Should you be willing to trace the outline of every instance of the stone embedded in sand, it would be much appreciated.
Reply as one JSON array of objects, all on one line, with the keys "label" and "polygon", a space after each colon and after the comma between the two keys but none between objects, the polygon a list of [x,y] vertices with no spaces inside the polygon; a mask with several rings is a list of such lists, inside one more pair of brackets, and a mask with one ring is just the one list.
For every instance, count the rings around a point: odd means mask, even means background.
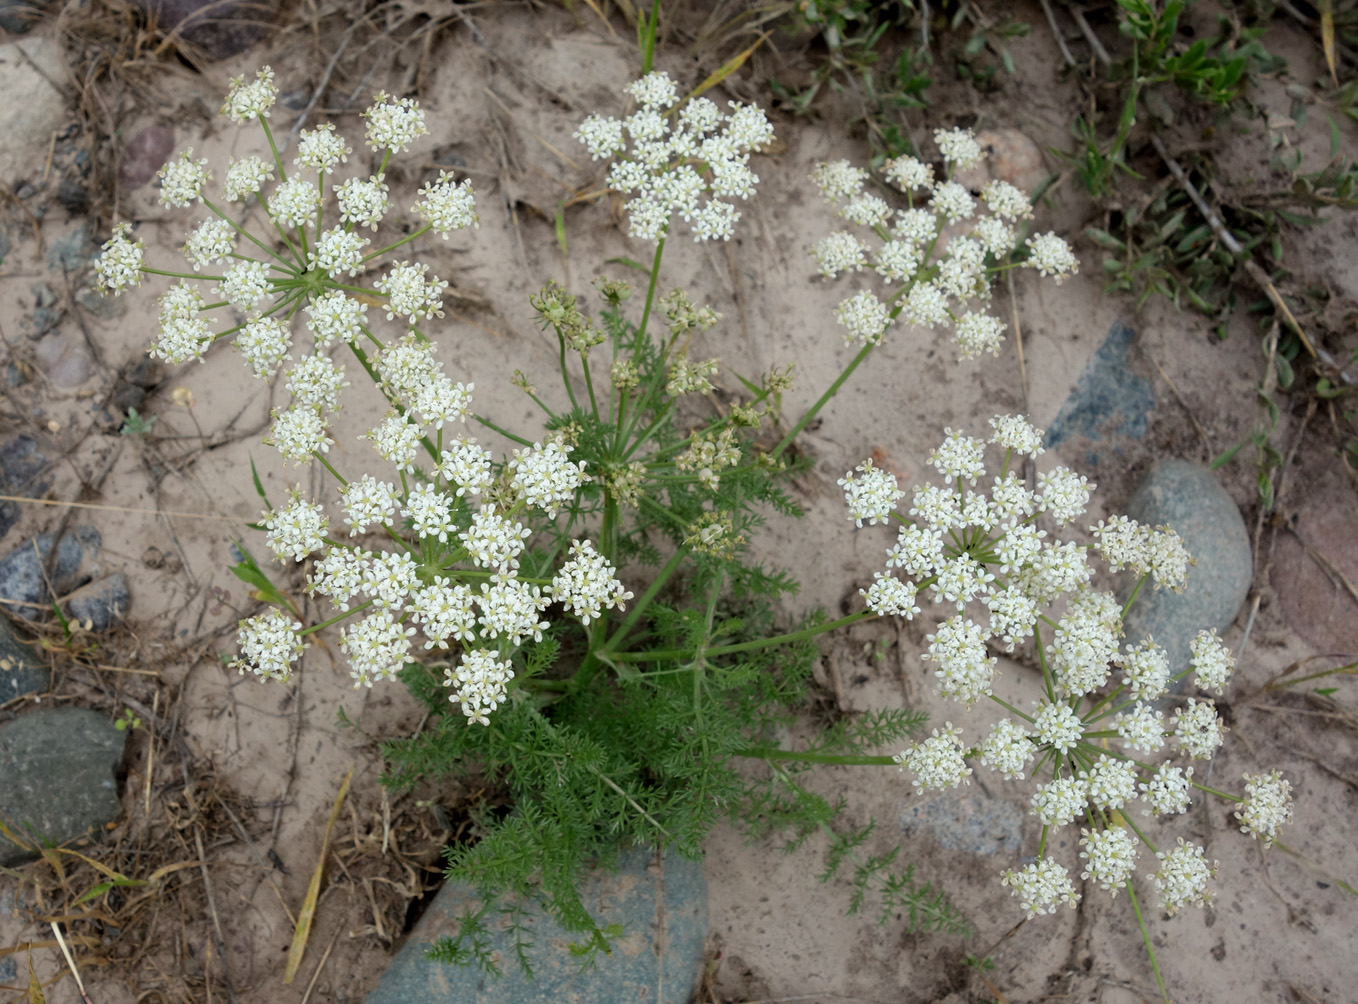
[{"label": "stone embedded in sand", "polygon": [[162,30],[170,32],[210,59],[222,59],[245,51],[265,36],[278,8],[276,3],[263,0],[139,0],[140,5]]},{"label": "stone embedded in sand", "polygon": [[1030,194],[1050,175],[1039,145],[1018,129],[1001,128],[979,132],[975,137],[986,156],[976,167],[956,172],[955,179],[972,191],[979,191],[991,180],[1003,180]]},{"label": "stone embedded in sand", "polygon": [[16,636],[8,618],[0,613],[0,704],[27,694],[46,691],[50,684],[50,669],[36,654],[33,647]]},{"label": "stone embedded in sand", "polygon": [[127,733],[116,729],[103,715],[80,707],[44,708],[0,726],[0,817],[29,846],[25,847],[0,836],[0,865],[10,866],[37,856],[31,848],[34,843],[66,843],[116,818],[121,809],[114,775],[122,759]]},{"label": "stone embedded in sand", "polygon": [[[1250,539],[1238,508],[1208,469],[1183,460],[1169,459],[1156,462],[1126,507],[1126,514],[1147,526],[1169,525],[1178,533],[1197,564],[1189,569],[1187,584],[1180,594],[1146,585],[1124,621],[1127,644],[1135,644],[1150,635],[1167,653],[1171,676],[1189,666],[1191,640],[1203,629],[1222,631],[1233,622],[1249,590],[1253,573]],[[1121,591],[1124,601],[1133,586],[1125,580]]]},{"label": "stone embedded in sand", "polygon": [[54,386],[64,388],[76,387],[86,382],[93,375],[95,365],[93,357],[81,333],[69,331],[59,331],[47,335],[40,340],[34,350],[35,357]]},{"label": "stone embedded in sand", "polygon": [[46,151],[52,136],[66,121],[66,97],[58,87],[67,78],[60,50],[60,41],[53,37],[35,37],[0,45],[0,92],[5,96],[4,141],[0,146],[0,178],[18,193],[21,181],[41,176],[45,158],[36,151]]},{"label": "stone embedded in sand", "polygon": [[[48,458],[38,451],[36,441],[29,436],[17,435],[0,444],[0,492],[6,495],[33,498],[42,496],[51,486],[51,478],[44,476],[48,468]],[[0,537],[4,536],[21,518],[22,513],[17,503],[9,501],[0,502]]]},{"label": "stone embedded in sand", "polygon": [[132,136],[124,148],[118,160],[117,173],[119,183],[125,190],[133,190],[149,182],[170,157],[173,151],[175,138],[173,129],[163,124],[157,123],[145,127]]},{"label": "stone embedded in sand", "polygon": [[[453,883],[444,884],[404,945],[388,965],[377,987],[367,995],[363,1004],[452,1004],[471,1000],[486,1004],[534,1004],[538,1002],[587,1001],[591,1004],[618,1004],[651,999],[661,985],[667,999],[688,1000],[700,975],[708,926],[706,884],[701,865],[668,852],[663,859],[663,877],[651,849],[633,849],[622,854],[620,872],[597,871],[588,873],[578,887],[581,901],[600,926],[621,923],[625,933],[592,969],[582,972],[579,961],[565,946],[581,939],[564,931],[535,905],[528,905],[524,919],[535,947],[528,952],[536,978],[528,979],[515,961],[512,935],[493,919],[489,922],[491,949],[499,953],[504,976],[493,980],[474,967],[463,968],[430,962],[424,954],[439,937],[456,935],[459,916],[479,902],[474,889]],[[657,893],[663,888],[663,911],[657,911]],[[657,916],[664,916],[664,929],[657,931]]]},{"label": "stone embedded in sand", "polygon": [[81,570],[95,563],[103,540],[98,530],[88,525],[76,525],[62,535],[53,567],[48,571],[44,566],[53,544],[52,534],[44,533],[26,541],[0,559],[0,599],[31,617],[50,611],[46,574],[50,574],[53,588],[59,596],[76,588],[91,574]]},{"label": "stone embedded in sand", "polygon": [[80,623],[86,630],[97,633],[109,630],[114,624],[122,622],[130,604],[130,595],[127,578],[120,570],[105,578],[84,586],[68,596],[67,601],[68,616]]}]

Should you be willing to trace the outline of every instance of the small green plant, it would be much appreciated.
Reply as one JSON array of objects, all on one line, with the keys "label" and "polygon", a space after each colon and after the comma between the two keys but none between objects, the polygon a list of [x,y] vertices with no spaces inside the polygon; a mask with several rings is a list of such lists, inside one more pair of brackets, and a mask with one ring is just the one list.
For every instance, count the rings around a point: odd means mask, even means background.
[{"label": "small green plant", "polygon": [[121,715],[115,720],[114,725],[115,729],[122,731],[130,730],[135,731],[140,729],[142,723],[140,717],[136,715],[130,708],[125,708]]},{"label": "small green plant", "polygon": [[121,435],[137,439],[145,439],[154,426],[157,420],[157,416],[142,416],[135,407],[129,407],[124,423],[119,431]]}]

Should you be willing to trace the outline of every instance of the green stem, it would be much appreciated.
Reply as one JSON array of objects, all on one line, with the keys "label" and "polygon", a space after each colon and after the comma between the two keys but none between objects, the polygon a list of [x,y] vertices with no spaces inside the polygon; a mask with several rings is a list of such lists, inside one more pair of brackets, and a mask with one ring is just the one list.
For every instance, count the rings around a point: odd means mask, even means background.
[{"label": "green stem", "polygon": [[1146,924],[1134,890],[1130,880],[1126,882],[1126,887],[1154,973],[1157,984],[1161,992],[1165,1004],[1170,1004],[1170,1000]]},{"label": "green stem", "polygon": [[[853,624],[876,615],[870,610],[866,609],[836,620],[782,635],[723,646],[702,649],[701,654],[705,656],[716,656],[763,649],[804,640]],[[633,653],[609,654],[612,660],[618,662],[647,662],[691,658],[699,654],[698,650],[686,649],[672,649]]]},{"label": "green stem", "polygon": [[734,752],[733,755],[750,758],[824,764],[853,765],[893,765],[897,762],[891,756],[870,756],[864,755],[854,756],[819,753],[789,751],[768,747],[751,747],[744,750]]},{"label": "green stem", "polygon": [[1145,583],[1150,576],[1149,572],[1143,574],[1133,591],[1124,605],[1121,612],[1121,618],[1125,619],[1133,603],[1137,598]]},{"label": "green stem", "polygon": [[876,344],[867,342],[839,376],[770,453],[770,458],[777,459],[795,438],[818,413],[835,395],[860,364],[865,360]]},{"label": "green stem", "polygon": [[322,454],[317,450],[313,450],[312,454],[336,479],[342,487],[347,486],[348,482],[342,477]]},{"label": "green stem", "polygon": [[302,630],[298,632],[299,636],[305,636],[312,634],[361,612],[371,606],[375,601],[371,599],[362,604],[329,619]]}]

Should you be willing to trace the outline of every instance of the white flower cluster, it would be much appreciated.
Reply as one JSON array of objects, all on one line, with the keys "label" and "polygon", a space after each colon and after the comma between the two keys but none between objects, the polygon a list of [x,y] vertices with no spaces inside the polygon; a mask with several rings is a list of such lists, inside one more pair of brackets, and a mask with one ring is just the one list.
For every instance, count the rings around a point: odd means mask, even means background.
[{"label": "white flower cluster", "polygon": [[690,98],[674,113],[679,94],[674,83],[664,71],[654,71],[626,88],[639,107],[623,120],[595,114],[588,116],[574,134],[586,147],[594,160],[615,158],[607,179],[611,189],[632,196],[625,205],[633,237],[654,242],[668,236],[675,216],[690,224],[694,240],[729,240],[740,214],[730,199],[748,200],[759,180],[749,167],[750,153],[766,146],[773,140],[773,128],[759,107],[731,102],[727,113],[707,97]]},{"label": "white flower cluster", "polygon": [[[191,229],[182,250],[190,268],[219,291],[205,295],[182,282],[162,301],[160,336],[151,354],[174,364],[200,360],[216,337],[201,314],[207,303],[227,302],[247,318],[236,344],[257,376],[270,378],[291,347],[290,318],[302,307],[318,353],[338,338],[351,344],[366,331],[366,306],[339,285],[364,271],[370,260],[369,239],[354,231],[356,227],[379,229],[391,205],[383,174],[350,178],[329,186],[324,181],[347,161],[353,149],[331,123],[300,132],[294,164],[299,171],[289,176],[277,154],[271,164],[256,155],[230,161],[222,188],[227,201],[262,201],[269,238],[254,239],[208,202],[215,215]],[[401,260],[373,284],[374,295],[384,299],[388,319],[403,317],[412,323],[442,315],[441,294],[448,284],[428,274],[428,265]],[[447,238],[450,232],[478,225],[471,183],[458,183],[445,171],[424,186],[410,211],[426,223],[394,244],[402,245],[429,231]],[[417,101],[380,94],[365,114],[368,146],[384,154],[383,164],[428,131]],[[99,290],[116,293],[140,282],[145,267],[143,243],[132,239],[129,225],[118,224],[96,263]],[[257,123],[268,132],[270,112],[278,93],[273,70],[265,66],[251,79],[233,77],[221,114],[235,123]],[[180,209],[205,201],[205,188],[213,178],[205,159],[194,159],[190,148],[160,168],[161,204]],[[311,450],[283,446],[280,440],[297,440],[274,431],[273,438],[286,455],[305,457]],[[269,251],[275,228],[285,236],[286,251]],[[322,219],[330,205],[329,192],[338,221],[326,228]],[[289,409],[291,423],[305,427],[315,423]],[[276,177],[281,179],[267,195],[263,187]],[[324,438],[309,434],[302,439],[318,443]]]},{"label": "white flower cluster", "polygon": [[[822,276],[832,278],[843,272],[858,272],[869,266],[891,286],[888,298],[863,290],[842,301],[836,313],[847,343],[875,344],[899,315],[919,327],[951,326],[960,359],[973,359],[985,353],[998,354],[1006,325],[984,309],[990,299],[992,281],[1018,249],[1017,223],[1033,214],[1025,193],[1003,181],[992,181],[981,192],[979,201],[957,180],[935,180],[933,166],[909,156],[887,161],[883,168],[884,180],[905,195],[906,207],[895,211],[885,199],[864,191],[870,174],[846,161],[822,163],[813,170],[811,180],[847,223],[872,231],[871,243],[846,230],[835,231],[809,250]],[[1027,255],[1022,264],[1058,281],[1078,272],[1078,262],[1066,242],[1052,232],[1025,240]],[[933,134],[948,173],[978,164],[984,153],[969,130],[940,128]]]},{"label": "white flower cluster", "polygon": [[[1043,455],[1043,433],[1021,416],[995,416],[987,441],[953,429],[927,459],[942,481],[913,487],[907,502],[894,477],[867,461],[841,479],[849,517],[858,526],[898,521],[897,537],[871,587],[860,590],[869,610],[880,615],[915,617],[920,594],[955,609],[928,637],[922,660],[934,666],[939,695],[969,706],[988,696],[1009,711],[976,748],[968,748],[952,725],[893,757],[920,791],[954,786],[966,780],[972,758],[1010,780],[1025,780],[1034,760],[1051,772],[1030,797],[1031,811],[1046,831],[1087,820],[1080,843],[1084,877],[1115,893],[1133,878],[1137,854],[1132,827],[1123,828],[1133,802],[1142,799],[1142,815],[1175,815],[1188,809],[1194,767],[1141,762],[1135,752],[1155,753],[1170,745],[1189,760],[1210,759],[1222,744],[1225,729],[1211,700],[1188,698],[1168,717],[1152,704],[1177,680],[1195,671],[1200,690],[1223,693],[1235,661],[1213,631],[1203,631],[1192,641],[1192,665],[1173,678],[1165,650],[1149,638],[1123,645],[1124,606],[1113,594],[1093,589],[1089,555],[1100,555],[1110,571],[1131,570],[1141,581],[1181,589],[1192,559],[1170,527],[1146,528],[1118,515],[1089,527],[1094,545],[1062,540],[1054,530],[1083,516],[1093,485],[1061,466],[1038,475],[1031,491],[1011,468],[1016,458]],[[1291,816],[1290,784],[1276,773],[1245,776],[1247,795],[1237,815],[1243,829],[1270,844]],[[1161,868],[1151,879],[1170,913],[1189,903],[1205,903],[1211,869],[1193,844],[1158,854]],[[1025,712],[993,696],[998,646],[1010,652],[1028,638],[1034,639],[1046,693]],[[1047,857],[1003,877],[1031,917],[1078,898],[1066,868]],[[842,188],[853,179],[841,172],[822,181]],[[997,474],[986,462],[991,449],[1002,455]]]}]

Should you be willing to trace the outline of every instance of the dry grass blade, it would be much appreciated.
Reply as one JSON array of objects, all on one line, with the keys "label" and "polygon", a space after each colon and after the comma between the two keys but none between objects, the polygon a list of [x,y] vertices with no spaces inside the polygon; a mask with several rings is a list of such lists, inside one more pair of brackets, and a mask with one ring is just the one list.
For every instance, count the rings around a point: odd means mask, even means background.
[{"label": "dry grass blade", "polygon": [[1333,83],[1337,86],[1339,82],[1337,77],[1335,53],[1335,32],[1333,8],[1333,0],[1317,0],[1320,16],[1322,44],[1326,61]]},{"label": "dry grass blade", "polygon": [[752,44],[741,52],[734,56],[700,83],[690,96],[690,98],[696,97],[716,86],[738,69],[760,46],[769,37],[769,33],[765,32]]},{"label": "dry grass blade", "polygon": [[39,981],[33,968],[31,956],[28,959],[28,985],[26,989],[26,997],[28,1004],[45,1004],[45,998],[42,991],[41,981]]},{"label": "dry grass blade", "polygon": [[[82,1000],[87,1004],[92,1004],[85,988],[83,982],[72,955],[68,947],[58,924],[54,922],[50,925],[65,960],[77,985]],[[29,995],[31,1000],[34,985],[34,981],[30,958],[29,962],[30,972],[30,978]]]},{"label": "dry grass blade", "polygon": [[347,795],[354,769],[351,765],[340,786],[325,829],[316,867],[312,875],[305,899],[299,912],[293,939],[289,951],[283,979],[284,984],[290,984],[297,972],[306,948],[319,895],[332,831]]}]

